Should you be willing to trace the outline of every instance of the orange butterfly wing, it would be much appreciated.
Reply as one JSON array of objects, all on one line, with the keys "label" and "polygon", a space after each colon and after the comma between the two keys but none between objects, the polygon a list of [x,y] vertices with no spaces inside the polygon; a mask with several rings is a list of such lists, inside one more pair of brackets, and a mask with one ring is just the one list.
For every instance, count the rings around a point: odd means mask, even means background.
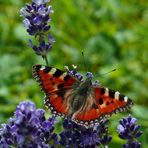
[{"label": "orange butterfly wing", "polygon": [[79,124],[86,125],[86,126],[93,125],[96,123],[97,123],[103,118],[104,118],[108,117],[117,112],[121,112],[125,111],[131,107],[133,103],[132,102],[128,97],[121,94],[117,91],[112,90],[107,88],[102,87],[98,87],[94,89],[95,93],[95,104],[92,105],[92,106],[87,112],[83,113],[78,113],[73,120],[75,122]]},{"label": "orange butterfly wing", "polygon": [[75,83],[76,80],[65,72],[61,70],[51,67],[47,66],[35,65],[33,68],[33,75],[40,84],[41,87],[46,96],[45,99],[45,105],[50,109],[52,113],[56,115],[65,116],[68,112],[66,104],[63,103],[64,98],[62,97],[65,95],[65,91],[70,88],[71,84],[72,86],[74,82]]}]

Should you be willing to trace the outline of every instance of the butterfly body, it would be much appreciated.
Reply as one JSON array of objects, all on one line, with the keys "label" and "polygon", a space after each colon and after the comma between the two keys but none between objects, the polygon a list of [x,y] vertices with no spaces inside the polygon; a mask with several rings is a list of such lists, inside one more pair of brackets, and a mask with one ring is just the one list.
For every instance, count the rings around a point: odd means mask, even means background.
[{"label": "butterfly body", "polygon": [[[92,97],[90,97],[93,93],[94,92],[94,88],[93,88],[91,83],[91,79],[86,79],[86,80],[81,82],[77,82],[77,85],[72,86],[71,89],[74,91],[72,91],[70,96],[68,97],[67,97],[69,104],[69,108],[68,110],[70,115],[71,113],[72,118],[74,118],[74,115],[81,113],[84,113],[91,108],[92,104],[95,102],[93,95]],[[90,99],[91,98],[91,101]]]},{"label": "butterfly body", "polygon": [[93,125],[97,123],[104,118],[105,118],[113,114],[113,113],[120,112],[127,110],[132,104],[132,102],[128,97],[121,94],[117,91],[112,90],[104,87],[99,84],[101,83],[93,83],[92,80],[93,76],[90,72],[86,74],[86,78],[84,81],[82,75],[78,74],[76,70],[70,71],[67,67],[65,73],[64,71],[51,67],[39,65],[35,65],[33,68],[33,75],[37,80],[40,84],[42,89],[46,95],[45,100],[45,105],[50,109],[53,114],[61,116],[65,118],[69,118],[75,122],[79,124],[81,124],[87,127]]}]

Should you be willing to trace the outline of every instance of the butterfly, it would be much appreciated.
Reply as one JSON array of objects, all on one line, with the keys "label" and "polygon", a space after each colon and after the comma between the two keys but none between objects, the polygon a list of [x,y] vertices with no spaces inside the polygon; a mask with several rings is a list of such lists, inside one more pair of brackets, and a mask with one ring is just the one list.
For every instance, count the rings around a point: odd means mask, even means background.
[{"label": "butterfly", "polygon": [[86,79],[84,80],[82,75],[77,72],[76,67],[75,65],[72,71],[68,69],[70,68],[66,67],[65,66],[65,71],[52,67],[48,66],[36,65],[34,66],[33,67],[33,76],[39,83],[43,92],[45,93],[45,105],[50,109],[52,114],[56,116],[61,116],[61,117],[70,119],[76,123],[80,125],[84,125],[86,127],[92,126],[98,123],[105,118],[109,117],[113,114],[118,112],[122,112],[128,110],[132,105],[133,104],[131,99],[121,94],[117,91],[107,88],[101,85],[100,82],[96,81],[97,82],[92,82],[93,75],[89,72],[86,73]]}]

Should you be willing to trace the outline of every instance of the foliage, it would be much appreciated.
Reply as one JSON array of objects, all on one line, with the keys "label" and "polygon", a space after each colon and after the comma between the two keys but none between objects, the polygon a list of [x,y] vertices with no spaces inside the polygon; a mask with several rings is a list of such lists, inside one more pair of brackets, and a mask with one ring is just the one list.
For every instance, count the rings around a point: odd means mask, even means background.
[{"label": "foliage", "polygon": [[[147,67],[148,63],[147,56],[148,52],[147,51],[148,46],[147,42],[148,38],[147,31],[147,23],[148,12],[146,8],[147,0],[140,1],[136,0],[127,1],[123,0],[119,1],[113,0],[101,1],[95,0],[68,1],[62,0],[58,1],[52,0],[51,3],[55,12],[52,16],[51,30],[52,34],[56,41],[52,48],[55,51],[48,54],[49,64],[59,68],[63,68],[63,65],[69,65],[76,64],[81,72],[86,72],[86,68],[83,63],[86,63],[88,69],[95,74],[101,74],[117,67],[116,71],[107,75],[101,75],[99,79],[103,85],[107,86],[128,95],[132,99],[135,104],[131,111],[133,115],[137,118],[139,123],[142,127],[144,132],[140,139],[144,148],[148,145],[146,139],[148,135],[148,116],[144,116],[147,112],[148,96],[147,92],[148,84],[148,71]],[[19,16],[19,9],[28,1],[9,0],[5,1],[1,0],[0,5],[0,78],[0,121],[1,123],[5,121],[11,116],[18,102],[25,100],[28,98],[35,102],[38,107],[43,107],[43,96],[38,86],[32,77],[31,67],[36,63],[40,63],[44,64],[41,58],[35,56],[29,46],[27,46],[27,40],[31,38],[25,31],[21,23],[21,19]],[[116,128],[117,122],[123,115],[117,115],[112,118],[112,124],[111,122],[112,132]],[[113,146],[121,145],[122,141],[120,141],[115,137],[113,140]],[[85,55],[85,59],[83,59],[81,53],[83,51]],[[117,135],[112,136],[117,137]]]}]

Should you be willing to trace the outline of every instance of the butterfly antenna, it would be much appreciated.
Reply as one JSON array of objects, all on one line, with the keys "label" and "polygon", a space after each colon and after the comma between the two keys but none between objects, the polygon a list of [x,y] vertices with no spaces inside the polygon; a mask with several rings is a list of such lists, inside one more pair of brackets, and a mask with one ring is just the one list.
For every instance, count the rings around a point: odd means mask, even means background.
[{"label": "butterfly antenna", "polygon": [[83,51],[81,52],[83,59],[84,67],[87,72],[88,72],[88,68],[86,64],[85,55],[84,57],[84,52]]},{"label": "butterfly antenna", "polygon": [[105,75],[113,72],[117,70],[115,69],[113,69],[105,73],[101,74],[94,75],[96,76],[94,77],[100,76],[104,76]]}]

